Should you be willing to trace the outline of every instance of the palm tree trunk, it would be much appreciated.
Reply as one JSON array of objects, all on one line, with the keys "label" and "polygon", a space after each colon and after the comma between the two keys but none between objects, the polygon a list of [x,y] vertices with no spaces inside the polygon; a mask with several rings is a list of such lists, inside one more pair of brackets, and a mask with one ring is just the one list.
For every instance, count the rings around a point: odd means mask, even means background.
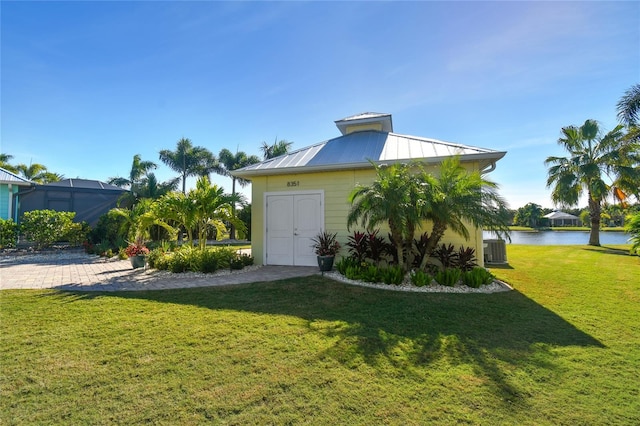
[{"label": "palm tree trunk", "polygon": [[424,256],[420,264],[420,269],[423,270],[425,269],[429,259],[431,255],[437,246],[437,245],[443,236],[447,228],[446,224],[436,221],[434,223],[432,232],[428,239],[428,242],[426,247]]},{"label": "palm tree trunk", "polygon": [[589,203],[591,227],[589,241],[589,245],[600,246],[599,236],[599,232],[601,219],[601,206],[599,201],[593,199],[589,191]]}]

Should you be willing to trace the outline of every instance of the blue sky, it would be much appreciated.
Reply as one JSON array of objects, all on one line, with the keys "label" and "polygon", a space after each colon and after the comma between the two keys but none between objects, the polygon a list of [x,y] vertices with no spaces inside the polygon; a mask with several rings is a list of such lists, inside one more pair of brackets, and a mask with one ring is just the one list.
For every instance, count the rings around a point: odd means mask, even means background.
[{"label": "blue sky", "polygon": [[[339,135],[336,120],[366,111],[392,113],[395,132],[508,151],[489,178],[501,184],[501,193],[515,209],[530,201],[552,208],[543,161],[549,155],[565,155],[556,143],[561,127],[595,119],[608,131],[617,124],[615,106],[624,91],[640,81],[640,2],[108,2],[0,2],[1,25],[1,152],[14,155],[14,163],[43,163],[52,171],[71,177],[103,180],[128,174],[133,155],[159,163],[155,174],[164,181],[175,174],[157,159],[160,149],[174,149],[178,139],[185,137],[217,154],[223,147],[258,155],[262,141],[272,142],[275,138],[293,140],[295,150]],[[228,178],[215,177],[215,181],[230,190]]]}]

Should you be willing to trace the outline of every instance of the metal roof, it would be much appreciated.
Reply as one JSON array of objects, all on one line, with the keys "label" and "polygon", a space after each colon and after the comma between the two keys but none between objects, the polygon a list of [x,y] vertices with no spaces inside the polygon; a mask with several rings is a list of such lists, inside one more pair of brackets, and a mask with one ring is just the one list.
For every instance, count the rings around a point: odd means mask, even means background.
[{"label": "metal roof", "polygon": [[475,147],[432,139],[386,132],[368,130],[351,133],[274,158],[233,171],[231,174],[238,177],[247,178],[254,176],[297,173],[363,168],[371,167],[370,160],[378,164],[392,162],[418,160],[427,163],[439,163],[445,158],[459,155],[462,161],[479,161],[481,171],[494,166],[496,161],[503,157],[507,152]]},{"label": "metal roof", "polygon": [[557,210],[543,216],[543,217],[551,219],[580,219],[577,216]]},{"label": "metal roof", "polygon": [[99,181],[95,180],[79,179],[65,179],[60,181],[48,183],[44,185],[40,185],[40,187],[62,187],[69,188],[88,189],[92,189],[122,191],[126,191],[126,190],[117,186],[109,184]]},{"label": "metal roof", "polygon": [[34,183],[11,172],[3,168],[0,168],[0,183],[20,185],[23,186],[29,186],[34,184]]}]

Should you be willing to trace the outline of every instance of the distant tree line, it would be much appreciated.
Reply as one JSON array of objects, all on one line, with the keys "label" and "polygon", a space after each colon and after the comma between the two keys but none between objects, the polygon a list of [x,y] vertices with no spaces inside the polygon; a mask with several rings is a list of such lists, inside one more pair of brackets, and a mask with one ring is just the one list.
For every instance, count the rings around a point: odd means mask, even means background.
[{"label": "distant tree line", "polygon": [[[512,225],[535,228],[546,228],[551,226],[549,219],[544,216],[559,209],[545,208],[535,203],[527,203],[526,205],[515,210],[509,210]],[[621,227],[625,225],[627,216],[640,212],[640,202],[633,205],[609,204],[603,205],[600,212],[601,227],[611,227],[609,226]],[[582,208],[563,208],[562,211],[580,218],[580,225],[587,227],[591,225],[591,213],[588,207]]]}]

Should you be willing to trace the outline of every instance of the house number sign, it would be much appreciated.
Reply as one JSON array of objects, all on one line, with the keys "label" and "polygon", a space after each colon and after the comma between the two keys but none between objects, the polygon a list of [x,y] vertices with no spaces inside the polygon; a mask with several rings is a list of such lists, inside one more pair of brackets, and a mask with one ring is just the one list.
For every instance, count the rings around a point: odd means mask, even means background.
[{"label": "house number sign", "polygon": [[298,181],[288,181],[287,183],[287,187],[296,187],[300,185],[300,182]]}]

